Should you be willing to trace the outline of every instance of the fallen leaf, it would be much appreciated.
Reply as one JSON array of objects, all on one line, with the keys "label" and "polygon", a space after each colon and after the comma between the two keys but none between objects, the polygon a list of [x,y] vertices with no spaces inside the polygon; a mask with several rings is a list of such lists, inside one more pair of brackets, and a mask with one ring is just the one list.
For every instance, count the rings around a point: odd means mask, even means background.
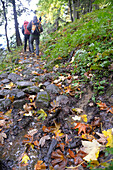
[{"label": "fallen leaf", "polygon": [[101,103],[96,103],[100,108],[100,110],[107,110],[108,107],[107,106],[105,103],[99,102]]},{"label": "fallen leaf", "polygon": [[5,119],[1,120],[0,119],[0,124],[1,128],[3,126],[5,126],[6,122],[5,123]]},{"label": "fallen leaf", "polygon": [[57,144],[57,147],[60,147],[61,151],[64,151],[65,144],[64,143],[61,143]]},{"label": "fallen leaf", "polygon": [[75,116],[71,118],[75,121],[81,121],[81,117],[76,115]]},{"label": "fallen leaf", "polygon": [[44,146],[45,142],[45,141],[50,139],[50,136],[48,134],[47,136],[43,136],[39,141],[39,144],[42,148]]},{"label": "fallen leaf", "polygon": [[37,129],[33,129],[29,131],[28,130],[28,135],[32,136],[33,138],[33,135],[37,133],[39,131]]},{"label": "fallen leaf", "polygon": [[28,112],[32,110],[33,108],[26,103],[23,107],[26,112]]},{"label": "fallen leaf", "polygon": [[79,152],[75,155],[74,160],[75,165],[78,165],[82,163],[83,162],[83,158],[87,155],[84,151],[80,150],[81,151],[77,151]]},{"label": "fallen leaf", "polygon": [[103,146],[96,141],[98,140],[93,139],[93,141],[92,142],[88,141],[82,141],[82,145],[84,146],[82,149],[84,152],[88,154],[88,155],[84,157],[84,160],[88,162],[92,160],[97,160],[97,159],[99,155],[100,147]]},{"label": "fallen leaf", "polygon": [[8,84],[3,88],[10,89],[15,86],[12,81],[11,83],[10,81],[10,84]]},{"label": "fallen leaf", "polygon": [[22,163],[26,163],[24,164],[28,163],[28,159],[29,161],[30,159],[26,153],[25,153],[22,158]]},{"label": "fallen leaf", "polygon": [[41,115],[37,117],[39,118],[37,119],[41,119],[42,117],[42,121],[43,119],[44,121],[47,116],[46,112],[42,109],[41,109],[36,113]]},{"label": "fallen leaf", "polygon": [[83,111],[83,109],[77,108],[73,108],[72,111],[76,113],[81,114]]},{"label": "fallen leaf", "polygon": [[91,135],[87,134],[82,134],[81,138],[84,139],[88,139],[86,140],[93,141],[91,140],[95,139],[95,137]]},{"label": "fallen leaf", "polygon": [[97,132],[95,133],[101,138],[96,140],[98,141],[98,142],[104,145],[107,141],[107,137],[103,136],[105,135]]},{"label": "fallen leaf", "polygon": [[1,132],[0,135],[0,141],[2,145],[4,142],[4,138],[7,138],[7,135],[3,132]]},{"label": "fallen leaf", "polygon": [[113,106],[111,106],[111,107],[107,109],[107,114],[109,112],[113,114]]},{"label": "fallen leaf", "polygon": [[73,159],[75,156],[74,152],[70,149],[68,149],[69,154]]},{"label": "fallen leaf", "polygon": [[37,95],[30,95],[29,98],[31,102],[35,100],[36,96]]},{"label": "fallen leaf", "polygon": [[87,115],[84,114],[84,115],[79,116],[81,117],[83,121],[87,123]]},{"label": "fallen leaf", "polygon": [[77,123],[77,125],[72,129],[77,129],[78,127],[78,134],[80,134],[82,132],[86,133],[86,129],[88,126],[88,125],[81,123]]},{"label": "fallen leaf", "polygon": [[59,101],[53,100],[53,102],[51,102],[51,106],[54,108],[58,107],[59,105]]},{"label": "fallen leaf", "polygon": [[35,170],[46,170],[46,166],[45,163],[42,162],[44,161],[38,160],[36,165],[35,166]]},{"label": "fallen leaf", "polygon": [[111,129],[106,130],[108,131],[102,131],[102,133],[103,133],[105,137],[107,137],[108,144],[107,142],[106,147],[110,146],[108,147],[113,147],[113,128]]},{"label": "fallen leaf", "polygon": [[67,160],[62,152],[58,149],[57,151],[52,152],[51,157],[51,158],[55,160],[51,160],[53,161],[51,163],[53,167],[58,164],[60,169],[64,170],[66,165],[67,165]]}]

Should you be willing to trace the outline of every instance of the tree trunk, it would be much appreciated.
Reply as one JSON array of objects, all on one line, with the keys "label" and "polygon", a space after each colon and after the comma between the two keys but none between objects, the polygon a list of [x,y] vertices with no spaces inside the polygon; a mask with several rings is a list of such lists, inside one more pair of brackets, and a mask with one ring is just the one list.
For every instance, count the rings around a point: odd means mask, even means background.
[{"label": "tree trunk", "polygon": [[17,46],[21,46],[22,45],[22,41],[21,40],[18,26],[17,15],[16,9],[15,0],[12,0],[13,8],[14,15],[15,27],[16,38],[16,42]]},{"label": "tree trunk", "polygon": [[78,10],[80,6],[80,0],[73,0],[73,17],[75,21],[75,18],[79,19],[79,11]]},{"label": "tree trunk", "polygon": [[70,14],[71,21],[73,22],[72,9],[72,7],[71,0],[69,0],[69,2]]},{"label": "tree trunk", "polygon": [[76,1],[75,0],[71,1],[74,3],[72,3],[73,7],[73,18],[75,21],[76,15]]},{"label": "tree trunk", "polygon": [[3,8],[4,15],[5,21],[5,33],[7,44],[7,48],[10,53],[11,51],[9,46],[9,42],[7,32],[7,20],[5,6],[5,2],[2,0],[1,0]]}]

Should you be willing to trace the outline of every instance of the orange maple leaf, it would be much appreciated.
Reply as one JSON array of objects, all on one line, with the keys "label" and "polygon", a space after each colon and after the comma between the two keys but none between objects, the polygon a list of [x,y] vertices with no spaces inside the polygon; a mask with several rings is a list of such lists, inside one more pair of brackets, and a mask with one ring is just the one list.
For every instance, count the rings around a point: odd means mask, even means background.
[{"label": "orange maple leaf", "polygon": [[108,108],[106,104],[101,102],[100,103],[96,103],[100,108],[100,110],[107,110]]},{"label": "orange maple leaf", "polygon": [[38,160],[36,165],[35,166],[35,170],[43,170],[41,169],[46,170],[46,166],[45,163],[42,162],[44,161]]},{"label": "orange maple leaf", "polygon": [[85,134],[86,132],[86,128],[89,126],[83,123],[77,123],[77,125],[72,129],[77,129],[78,127],[79,131],[78,129],[78,134],[79,134],[83,131]]},{"label": "orange maple leaf", "polygon": [[109,112],[113,114],[113,106],[111,106],[111,107],[107,109],[107,114]]}]

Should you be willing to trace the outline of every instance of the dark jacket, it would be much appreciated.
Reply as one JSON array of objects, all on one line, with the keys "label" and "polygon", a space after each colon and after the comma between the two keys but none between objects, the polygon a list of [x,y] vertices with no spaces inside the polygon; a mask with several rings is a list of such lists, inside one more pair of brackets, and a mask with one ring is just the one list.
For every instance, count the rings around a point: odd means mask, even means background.
[{"label": "dark jacket", "polygon": [[24,36],[24,25],[22,25],[22,33]]},{"label": "dark jacket", "polygon": [[[29,30],[32,36],[32,21],[35,25],[36,24],[38,20],[36,19],[38,18],[34,17],[33,20],[30,21],[27,27],[28,31]],[[40,33],[36,32],[37,33],[33,33],[33,35],[39,36],[42,31],[43,33],[43,29],[41,24],[40,29]]]}]

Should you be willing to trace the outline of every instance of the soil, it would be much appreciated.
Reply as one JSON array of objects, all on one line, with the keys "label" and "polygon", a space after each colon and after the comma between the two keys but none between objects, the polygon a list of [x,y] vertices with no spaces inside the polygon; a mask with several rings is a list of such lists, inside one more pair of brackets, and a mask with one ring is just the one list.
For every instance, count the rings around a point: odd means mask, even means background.
[{"label": "soil", "polygon": [[[87,162],[82,163],[80,162],[76,163],[75,159],[69,155],[69,148],[76,155],[82,146],[82,140],[86,140],[81,138],[83,131],[79,135],[77,129],[73,129],[78,121],[74,121],[72,117],[83,115],[87,115],[87,122],[84,122],[82,118],[80,122],[87,125],[91,125],[92,129],[88,127],[86,130],[86,134],[93,134],[97,140],[99,137],[96,132],[102,133],[103,130],[107,130],[113,128],[113,117],[111,112],[106,113],[106,110],[100,110],[96,103],[92,100],[93,92],[90,83],[84,84],[81,83],[76,89],[76,90],[65,92],[64,86],[67,87],[72,84],[71,77],[67,68],[60,68],[61,70],[53,68],[53,70],[51,73],[44,69],[45,61],[43,63],[39,57],[38,60],[35,56],[31,56],[28,52],[27,54],[21,53],[20,58],[17,63],[25,64],[25,67],[23,69],[19,68],[14,72],[18,75],[21,76],[22,80],[18,78],[14,79],[13,75],[9,78],[10,73],[8,69],[4,70],[5,76],[2,75],[0,81],[0,87],[2,91],[7,89],[10,91],[5,95],[0,94],[0,103],[1,101],[0,109],[0,118],[3,122],[0,125],[0,131],[3,135],[0,138],[0,169],[24,170],[33,170],[38,160],[42,160],[45,164],[47,170],[54,169],[56,170],[61,169],[69,169],[62,166],[60,162],[54,163],[54,155],[52,158],[51,156],[54,150],[57,155],[57,151],[60,150],[64,156],[63,164],[68,167],[73,166],[79,169],[88,169]],[[110,108],[113,104],[113,91],[108,84],[106,88],[106,92],[101,96],[97,96],[96,101],[99,100],[104,103]],[[68,80],[61,81],[62,85],[53,82],[56,78],[58,81],[58,72],[62,72],[68,74]],[[112,159],[113,159],[113,155],[105,155],[105,151],[101,150],[98,160],[99,163]],[[19,85],[17,81],[31,82],[34,84],[29,87],[34,86],[39,87],[38,91],[30,91],[24,90],[29,86],[24,84]],[[46,98],[46,100],[44,96],[44,101],[41,99],[37,99],[37,96],[44,91],[48,92],[50,97]],[[22,159],[23,153],[26,153],[30,159],[27,164],[22,163]],[[39,120],[39,110],[42,109],[47,113],[47,117],[42,116]],[[51,132],[48,127],[52,128],[56,125],[57,132]],[[77,97],[79,98],[75,98],[75,93],[80,91],[84,92]],[[30,102],[32,109],[27,112],[27,108]],[[45,140],[39,141],[45,136],[49,137]],[[12,82],[13,82],[13,86],[5,86]],[[14,97],[13,92],[11,90],[17,91]],[[58,89],[52,86],[54,84]],[[60,132],[58,129],[60,123]],[[36,105],[32,106],[34,102]],[[18,92],[18,98],[16,97]],[[22,107],[27,104],[26,107]],[[63,132],[63,135],[59,134]],[[32,96],[32,99],[29,97]]]}]

